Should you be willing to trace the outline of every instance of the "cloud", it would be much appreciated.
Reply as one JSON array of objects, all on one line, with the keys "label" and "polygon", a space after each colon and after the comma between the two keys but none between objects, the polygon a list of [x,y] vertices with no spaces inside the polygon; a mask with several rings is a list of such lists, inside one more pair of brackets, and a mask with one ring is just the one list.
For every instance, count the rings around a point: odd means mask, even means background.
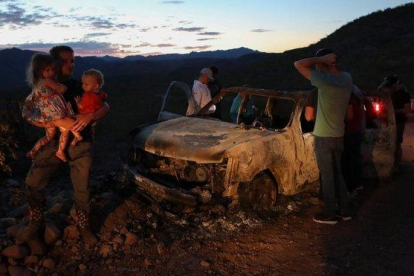
[{"label": "cloud", "polygon": [[144,56],[152,56],[161,55],[164,53],[160,52],[149,52],[151,53],[147,53],[141,54]]},{"label": "cloud", "polygon": [[[112,55],[116,55],[124,52],[125,50],[119,49],[124,45],[118,45],[105,42],[85,41],[79,41],[77,42],[53,43],[46,43],[40,42],[30,43],[11,45],[7,45],[7,48],[14,47],[30,50],[42,52],[48,52],[51,47],[62,44],[69,46],[74,49],[76,55],[87,56],[95,56]],[[0,45],[0,48],[2,48],[6,45]]]},{"label": "cloud", "polygon": [[162,44],[152,45],[155,47],[157,47],[164,48],[177,46],[175,44],[165,43],[160,43]]},{"label": "cloud", "polygon": [[183,21],[180,21],[177,23],[185,25],[191,24],[194,22],[190,21],[186,21],[182,20]]},{"label": "cloud", "polygon": [[191,27],[187,28],[183,27],[179,27],[179,28],[172,29],[175,31],[193,32],[197,32],[201,31],[205,29],[204,27]]},{"label": "cloud", "polygon": [[96,33],[90,33],[85,35],[84,38],[84,39],[88,39],[91,38],[104,36],[111,35],[111,33],[108,33],[98,32]]},{"label": "cloud", "polygon": [[270,32],[273,30],[261,29],[255,29],[251,30],[251,32],[262,33],[266,32]]},{"label": "cloud", "polygon": [[197,39],[197,41],[206,41],[213,40],[217,40],[217,38],[199,38],[201,39]]},{"label": "cloud", "polygon": [[183,47],[183,49],[188,50],[205,50],[211,47],[211,45],[206,45],[202,46],[189,46]]},{"label": "cloud", "polygon": [[92,16],[66,16],[67,19],[75,21],[80,23],[80,25],[85,26],[92,26],[93,28],[100,29],[118,29],[135,28],[139,27],[138,25],[131,23],[114,23],[116,19],[110,18],[103,18]]},{"label": "cloud", "polygon": [[42,23],[42,20],[49,17],[45,14],[39,12],[31,14],[27,14],[25,9],[9,1],[4,3],[10,3],[6,5],[6,10],[0,11],[0,27],[6,25],[10,25],[14,29],[18,27],[25,27],[29,25],[38,25]]},{"label": "cloud", "polygon": [[217,36],[223,34],[219,32],[201,32],[203,33],[199,33],[198,35],[209,36]]},{"label": "cloud", "polygon": [[181,4],[185,3],[185,1],[162,1],[162,4]]},{"label": "cloud", "polygon": [[145,42],[142,43],[136,46],[139,47],[151,47],[152,45],[152,44]]}]

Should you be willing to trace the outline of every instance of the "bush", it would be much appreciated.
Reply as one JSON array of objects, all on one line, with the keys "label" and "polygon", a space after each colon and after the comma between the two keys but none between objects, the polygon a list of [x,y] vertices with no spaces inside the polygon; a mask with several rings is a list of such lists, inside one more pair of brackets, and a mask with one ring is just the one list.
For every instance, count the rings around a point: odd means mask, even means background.
[{"label": "bush", "polygon": [[16,125],[17,121],[15,117],[8,106],[0,111],[0,178],[6,174],[11,174],[11,169],[8,163],[10,159],[17,159],[17,152],[18,146],[15,138],[16,130]]}]

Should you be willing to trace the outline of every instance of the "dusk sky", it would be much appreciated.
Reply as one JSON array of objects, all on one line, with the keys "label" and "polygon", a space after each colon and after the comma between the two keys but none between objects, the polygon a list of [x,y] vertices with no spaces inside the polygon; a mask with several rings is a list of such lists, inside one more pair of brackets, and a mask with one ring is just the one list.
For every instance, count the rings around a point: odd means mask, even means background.
[{"label": "dusk sky", "polygon": [[225,0],[188,0],[184,1],[136,0],[113,1],[105,0],[63,1],[37,0],[26,1],[12,0],[0,0],[0,49],[15,47],[46,52],[52,45],[65,44],[74,48],[77,55],[94,55],[98,56],[109,55],[122,57],[128,55],[154,55],[170,53],[188,53],[192,51],[221,50],[244,47],[265,52],[282,52],[290,49],[307,46],[328,35],[343,25],[371,12],[395,7],[413,1],[393,0],[314,0],[310,1],[300,0]]}]

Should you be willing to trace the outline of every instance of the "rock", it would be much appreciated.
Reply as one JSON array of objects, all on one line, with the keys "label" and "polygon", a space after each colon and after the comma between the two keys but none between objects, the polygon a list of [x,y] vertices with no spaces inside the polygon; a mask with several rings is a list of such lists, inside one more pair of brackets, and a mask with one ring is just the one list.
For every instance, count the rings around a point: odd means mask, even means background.
[{"label": "rock", "polygon": [[46,204],[49,209],[53,207],[51,206],[53,206],[60,200],[58,196],[54,196],[56,197],[47,197],[46,200]]},{"label": "rock", "polygon": [[210,265],[211,264],[205,261],[201,261],[200,264],[201,266],[205,267],[209,267]]},{"label": "rock", "polygon": [[151,266],[152,265],[151,261],[146,258],[144,261],[144,266]]},{"label": "rock", "polygon": [[74,225],[69,225],[71,226],[67,226],[64,230],[64,232],[63,236],[65,240],[73,240],[78,238],[80,234],[78,228]]},{"label": "rock", "polygon": [[36,266],[39,262],[39,258],[37,256],[31,255],[32,256],[27,256],[25,259],[24,263],[27,268],[32,268]]},{"label": "rock", "polygon": [[1,231],[9,227],[13,226],[17,224],[17,220],[14,218],[1,218],[0,221],[0,229]]},{"label": "rock", "polygon": [[315,205],[319,205],[321,204],[321,200],[320,202],[319,198],[315,197],[313,198],[311,198],[308,200],[309,204]]},{"label": "rock", "polygon": [[44,268],[51,270],[55,269],[56,263],[55,265],[55,261],[51,258],[46,259],[44,260],[42,265],[43,265]]},{"label": "rock", "polygon": [[3,275],[7,273],[8,272],[8,268],[6,264],[2,263],[0,263],[0,275]]},{"label": "rock", "polygon": [[18,264],[16,260],[13,258],[8,258],[7,260],[10,265],[15,266]]},{"label": "rock", "polygon": [[15,209],[9,213],[9,217],[18,218],[24,217],[25,216],[29,214],[29,205],[27,204],[25,205],[24,205]]},{"label": "rock", "polygon": [[16,266],[9,266],[8,271],[10,275],[11,276],[29,276],[33,274],[28,270],[27,269]]},{"label": "rock", "polygon": [[79,266],[79,270],[82,271],[86,271],[87,267],[85,264],[80,264]]},{"label": "rock", "polygon": [[46,249],[45,246],[45,244],[38,239],[35,239],[30,241],[29,240],[28,244],[30,248],[32,256],[33,255],[43,255]]},{"label": "rock", "polygon": [[59,203],[59,202],[55,204],[49,209],[49,213],[54,214],[58,214],[64,212],[64,203]]},{"label": "rock", "polygon": [[117,236],[113,238],[112,242],[118,244],[124,244],[124,240],[125,240],[124,238],[120,236]]},{"label": "rock", "polygon": [[28,251],[25,247],[16,245],[13,245],[6,248],[1,252],[3,256],[11,258],[20,259],[25,257],[28,255]]},{"label": "rock", "polygon": [[113,249],[111,245],[106,244],[102,246],[99,252],[99,253],[105,257],[109,255],[109,254],[113,252]]},{"label": "rock", "polygon": [[120,230],[120,234],[126,235],[129,231],[126,227],[124,227]]},{"label": "rock", "polygon": [[221,214],[225,212],[226,210],[224,206],[217,204],[219,205],[215,205],[211,210],[212,213],[217,214]]},{"label": "rock", "polygon": [[118,267],[117,270],[119,272],[124,272],[128,271],[128,267]]},{"label": "rock", "polygon": [[18,224],[7,228],[6,230],[6,234],[11,237],[17,237],[21,235],[26,226],[22,224]]},{"label": "rock", "polygon": [[46,225],[44,235],[45,242],[49,245],[54,243],[59,239],[61,235],[61,231],[52,223],[46,223]]},{"label": "rock", "polygon": [[165,249],[165,244],[163,242],[159,242],[157,245],[157,251],[160,255],[164,253]]},{"label": "rock", "polygon": [[126,234],[125,245],[136,245],[134,244],[138,243],[138,239],[137,235],[136,235],[133,233],[130,232]]}]

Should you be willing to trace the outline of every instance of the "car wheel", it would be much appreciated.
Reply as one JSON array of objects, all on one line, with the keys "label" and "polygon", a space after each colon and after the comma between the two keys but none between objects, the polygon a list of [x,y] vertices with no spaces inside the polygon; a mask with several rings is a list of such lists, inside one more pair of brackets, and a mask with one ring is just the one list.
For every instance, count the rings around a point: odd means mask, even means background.
[{"label": "car wheel", "polygon": [[275,182],[271,176],[267,173],[264,172],[257,175],[252,181],[244,183],[240,183],[238,191],[240,203],[241,207],[248,208],[255,210],[272,210],[276,203],[277,197],[277,187]]}]

